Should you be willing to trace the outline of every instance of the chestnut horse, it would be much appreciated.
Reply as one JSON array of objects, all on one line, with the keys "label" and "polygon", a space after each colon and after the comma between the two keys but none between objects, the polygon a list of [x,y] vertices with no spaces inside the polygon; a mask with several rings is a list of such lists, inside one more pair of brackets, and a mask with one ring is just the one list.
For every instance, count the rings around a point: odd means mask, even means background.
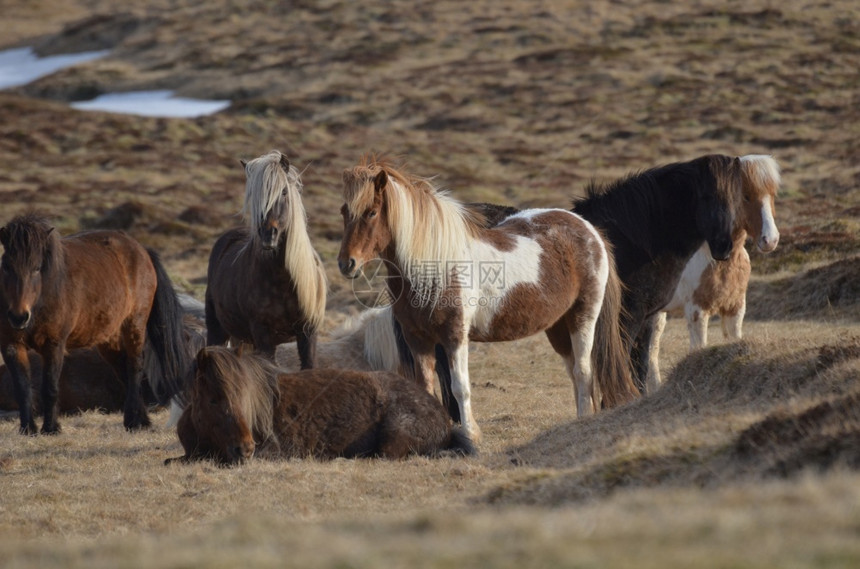
[{"label": "chestnut horse", "polygon": [[[387,280],[394,303],[392,309],[413,356],[415,377],[432,393],[434,384],[435,344],[440,344],[449,356],[452,373],[452,389],[463,424],[473,441],[481,437],[471,409],[468,357],[468,341],[510,341],[545,331],[554,349],[563,359],[573,383],[578,417],[592,414],[603,399],[608,407],[631,400],[636,394],[619,330],[620,291],[612,255],[598,231],[579,216],[563,209],[529,210],[507,217],[498,227],[488,229],[472,209],[435,188],[429,181],[399,172],[387,160],[366,156],[360,164],[344,173],[344,234],[338,261],[341,272],[348,278],[357,278],[363,264],[379,255],[400,273]],[[596,326],[601,310],[610,313],[601,326]]]},{"label": "chestnut horse", "polygon": [[[104,360],[96,348],[81,348],[67,351],[59,380],[58,408],[59,414],[73,414],[91,410],[107,413],[122,411],[127,389],[123,377],[118,376],[114,367]],[[189,361],[193,361],[194,355],[206,344],[202,315],[198,318],[189,313],[179,294],[181,304],[186,311],[184,318],[184,337]],[[0,369],[0,413],[7,411],[18,411],[18,403],[14,394],[12,377],[6,366],[2,365]],[[151,349],[148,343],[144,349],[144,379],[142,385],[144,404],[148,406],[157,404],[146,378],[157,372],[149,368],[151,364],[157,365],[157,358],[149,357]],[[36,415],[42,415],[42,385],[37,381],[31,387],[33,409]],[[28,354],[32,377],[42,377],[42,360],[37,352],[30,350]],[[203,303],[198,303],[202,310]]]},{"label": "chestnut horse", "polygon": [[414,383],[390,372],[366,372],[331,369],[317,369],[288,373],[278,369],[268,358],[254,354],[241,354],[231,348],[210,346],[200,351],[197,358],[197,371],[187,406],[176,428],[186,454],[180,460],[211,458],[226,464],[241,463],[255,455],[266,457],[322,458],[378,456],[397,459],[412,454],[433,455],[445,451],[473,455],[474,447],[462,429],[453,426],[447,414],[437,400]]},{"label": "chestnut horse", "polygon": [[[723,335],[730,340],[740,340],[742,336],[742,323],[746,308],[746,292],[751,271],[749,255],[744,245],[749,235],[760,252],[769,253],[775,249],[779,240],[779,232],[774,219],[776,195],[781,181],[779,164],[770,156],[760,155],[740,156],[743,178],[743,213],[733,235],[734,247],[731,257],[725,262],[714,263],[706,244],[702,246],[686,265],[672,299],[657,318],[653,344],[657,347],[665,325],[666,311],[683,309],[690,337],[690,349],[694,350],[707,345],[707,330],[709,319],[714,314],[720,315]],[[661,384],[658,355],[655,351],[651,356],[647,385],[649,390]]]},{"label": "chestnut horse", "polygon": [[206,322],[209,345],[225,344],[229,340],[251,343],[259,351],[272,357],[278,344],[296,340],[303,370],[314,366],[316,331],[323,320],[326,301],[326,280],[322,264],[308,237],[306,213],[301,200],[302,185],[299,173],[279,151],[272,151],[245,164],[247,180],[243,210],[248,226],[229,230],[216,241],[209,259],[208,284],[205,296]]},{"label": "chestnut horse", "polygon": [[151,388],[160,402],[164,402],[181,390],[183,378],[190,364],[183,347],[182,328],[182,311],[171,283],[156,254],[147,250],[125,233],[116,231],[88,231],[62,238],[44,218],[30,214],[16,217],[0,230],[0,241],[5,249],[0,268],[0,312],[6,316],[0,320],[0,346],[5,363],[11,374],[19,412],[21,434],[36,434],[29,381],[30,371],[28,347],[38,352],[42,360],[43,433],[56,433],[61,430],[57,418],[59,380],[67,350],[96,346],[126,385],[123,424],[129,430],[147,427],[150,422],[140,391],[142,358],[145,343],[149,345],[159,364],[149,379]]}]

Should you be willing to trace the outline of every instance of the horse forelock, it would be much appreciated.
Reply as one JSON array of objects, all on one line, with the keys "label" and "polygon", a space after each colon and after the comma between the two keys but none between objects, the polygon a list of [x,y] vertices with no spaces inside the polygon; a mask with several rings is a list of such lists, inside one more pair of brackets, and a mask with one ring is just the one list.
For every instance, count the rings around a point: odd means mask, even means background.
[{"label": "horse forelock", "polygon": [[729,209],[737,214],[742,203],[743,187],[743,178],[740,160],[730,156],[713,154],[700,158],[706,162],[709,171],[714,180],[717,196],[726,204]]},{"label": "horse forelock", "polygon": [[[286,201],[286,210],[290,211],[297,207],[303,209],[300,198],[303,187],[299,171],[291,164],[286,171],[282,165],[283,153],[274,150],[248,162],[246,168],[246,188],[242,214],[253,230],[257,231],[270,211],[282,200]],[[286,188],[286,197],[283,193]],[[289,221],[289,212],[288,218],[283,221]]]},{"label": "horse forelock", "polygon": [[[344,178],[344,198],[351,216],[358,216],[373,203],[375,192],[374,179],[380,171],[385,171],[389,182],[384,190],[388,228],[393,238],[398,262],[410,278],[418,273],[429,276],[426,271],[411,271],[413,267],[426,263],[443,263],[454,260],[461,260],[470,242],[484,229],[482,216],[474,209],[453,198],[448,192],[435,186],[430,178],[424,178],[402,172],[384,158],[365,157],[362,162],[351,171],[346,172]],[[445,282],[436,282],[435,286],[445,287]]]},{"label": "horse forelock", "polygon": [[206,371],[206,380],[195,382],[195,399],[205,401],[208,396],[205,389],[220,389],[221,393],[228,401],[232,410],[240,414],[254,434],[255,439],[260,442],[273,436],[273,422],[274,402],[278,394],[276,368],[262,356],[252,354],[236,355],[231,349],[223,347],[206,347],[206,356],[208,363]]},{"label": "horse forelock", "polygon": [[769,196],[773,198],[777,195],[781,182],[781,173],[779,163],[770,155],[746,155],[740,157],[744,184],[744,190],[750,193],[755,197],[759,199]]},{"label": "horse forelock", "polygon": [[14,218],[5,227],[7,235],[7,245],[5,249],[5,259],[12,264],[23,270],[32,270],[31,265],[37,262],[40,267],[51,273],[59,272],[63,262],[63,252],[58,234],[45,217],[34,214],[25,214]]},{"label": "horse forelock", "polygon": [[282,165],[283,155],[278,151],[272,151],[249,162],[246,166],[247,177],[245,199],[242,212],[252,231],[252,239],[256,239],[262,223],[276,205],[283,201],[285,206],[281,221],[284,225],[284,264],[294,283],[300,307],[311,328],[316,329],[321,325],[324,317],[327,292],[327,283],[322,263],[312,245],[307,229],[307,215],[301,197],[303,187],[299,171],[291,163],[286,171]]}]

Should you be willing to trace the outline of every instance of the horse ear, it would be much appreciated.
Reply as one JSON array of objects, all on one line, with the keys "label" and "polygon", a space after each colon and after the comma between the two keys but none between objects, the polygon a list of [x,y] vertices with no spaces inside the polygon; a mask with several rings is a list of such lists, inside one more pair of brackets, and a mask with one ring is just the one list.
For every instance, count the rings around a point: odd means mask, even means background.
[{"label": "horse ear", "polygon": [[281,154],[280,162],[280,166],[284,169],[285,172],[289,173],[290,167],[290,163],[286,156],[283,154]]},{"label": "horse ear", "polygon": [[239,161],[243,168],[246,168],[247,166],[247,161],[243,159],[240,159]]},{"label": "horse ear", "polygon": [[388,176],[385,170],[381,170],[374,179],[374,186],[377,193],[382,191],[388,183]]}]

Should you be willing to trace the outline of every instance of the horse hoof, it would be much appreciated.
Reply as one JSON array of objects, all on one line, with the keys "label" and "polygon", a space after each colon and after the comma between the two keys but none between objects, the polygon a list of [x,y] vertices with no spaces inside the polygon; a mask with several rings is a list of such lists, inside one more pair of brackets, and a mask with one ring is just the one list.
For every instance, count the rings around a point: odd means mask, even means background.
[{"label": "horse hoof", "polygon": [[61,433],[61,429],[59,424],[55,424],[51,425],[43,425],[41,432],[44,435],[57,435]]},{"label": "horse hoof", "polygon": [[152,424],[148,421],[144,421],[142,422],[124,423],[125,429],[130,432],[137,432],[149,429]]},{"label": "horse hoof", "polygon": [[27,436],[36,436],[38,433],[38,429],[34,423],[24,427],[19,427],[19,434]]}]

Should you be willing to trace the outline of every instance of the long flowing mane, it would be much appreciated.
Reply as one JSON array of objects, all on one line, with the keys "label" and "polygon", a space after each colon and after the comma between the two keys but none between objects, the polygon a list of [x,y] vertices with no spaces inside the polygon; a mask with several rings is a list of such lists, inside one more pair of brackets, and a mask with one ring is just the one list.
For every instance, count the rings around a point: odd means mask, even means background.
[{"label": "long flowing mane", "polygon": [[60,284],[60,279],[50,277],[62,274],[65,267],[65,256],[60,237],[45,217],[34,213],[29,213],[13,218],[2,230],[7,258],[12,262],[29,262],[34,254],[41,257],[41,267],[48,278],[43,278],[43,291],[56,293]]},{"label": "long flowing mane", "polygon": [[258,443],[271,439],[276,439],[273,427],[274,406],[279,394],[277,368],[265,357],[255,354],[245,354],[239,357],[229,348],[218,346],[209,346],[204,349],[208,362],[204,372],[207,376],[205,381],[196,381],[193,388],[196,392],[192,401],[207,401],[207,394],[203,392],[203,384],[220,386],[225,396],[245,418]]},{"label": "long flowing mane", "polygon": [[[405,275],[412,280],[439,277],[420,269],[434,266],[444,269],[446,261],[463,260],[471,242],[483,227],[481,217],[471,208],[451,197],[448,192],[435,187],[431,180],[404,173],[393,166],[388,159],[366,154],[358,165],[344,173],[344,199],[351,217],[359,216],[374,202],[374,179],[382,170],[387,174],[389,182],[384,190],[387,207],[388,227],[394,240],[396,258]],[[443,288],[448,284],[444,281],[433,281],[436,287]]]},{"label": "long flowing mane", "polygon": [[310,324],[315,328],[320,326],[324,317],[327,289],[327,282],[322,263],[311,243],[307,228],[307,215],[301,199],[301,194],[303,187],[298,169],[290,164],[285,169],[286,160],[280,151],[274,150],[247,163],[246,168],[247,175],[245,196],[242,213],[255,236],[262,222],[273,208],[283,199],[287,205],[284,256],[284,263],[294,282],[300,306]]},{"label": "long flowing mane", "polygon": [[590,221],[605,220],[618,228],[630,241],[651,254],[658,249],[655,238],[677,223],[677,218],[672,216],[671,201],[678,190],[690,192],[694,185],[708,183],[707,177],[712,180],[718,194],[733,208],[737,207],[734,187],[738,172],[732,168],[733,157],[721,155],[707,155],[688,162],[679,162],[657,167],[636,173],[602,186],[592,182],[587,186],[587,197],[574,201],[574,211],[585,215]]}]

